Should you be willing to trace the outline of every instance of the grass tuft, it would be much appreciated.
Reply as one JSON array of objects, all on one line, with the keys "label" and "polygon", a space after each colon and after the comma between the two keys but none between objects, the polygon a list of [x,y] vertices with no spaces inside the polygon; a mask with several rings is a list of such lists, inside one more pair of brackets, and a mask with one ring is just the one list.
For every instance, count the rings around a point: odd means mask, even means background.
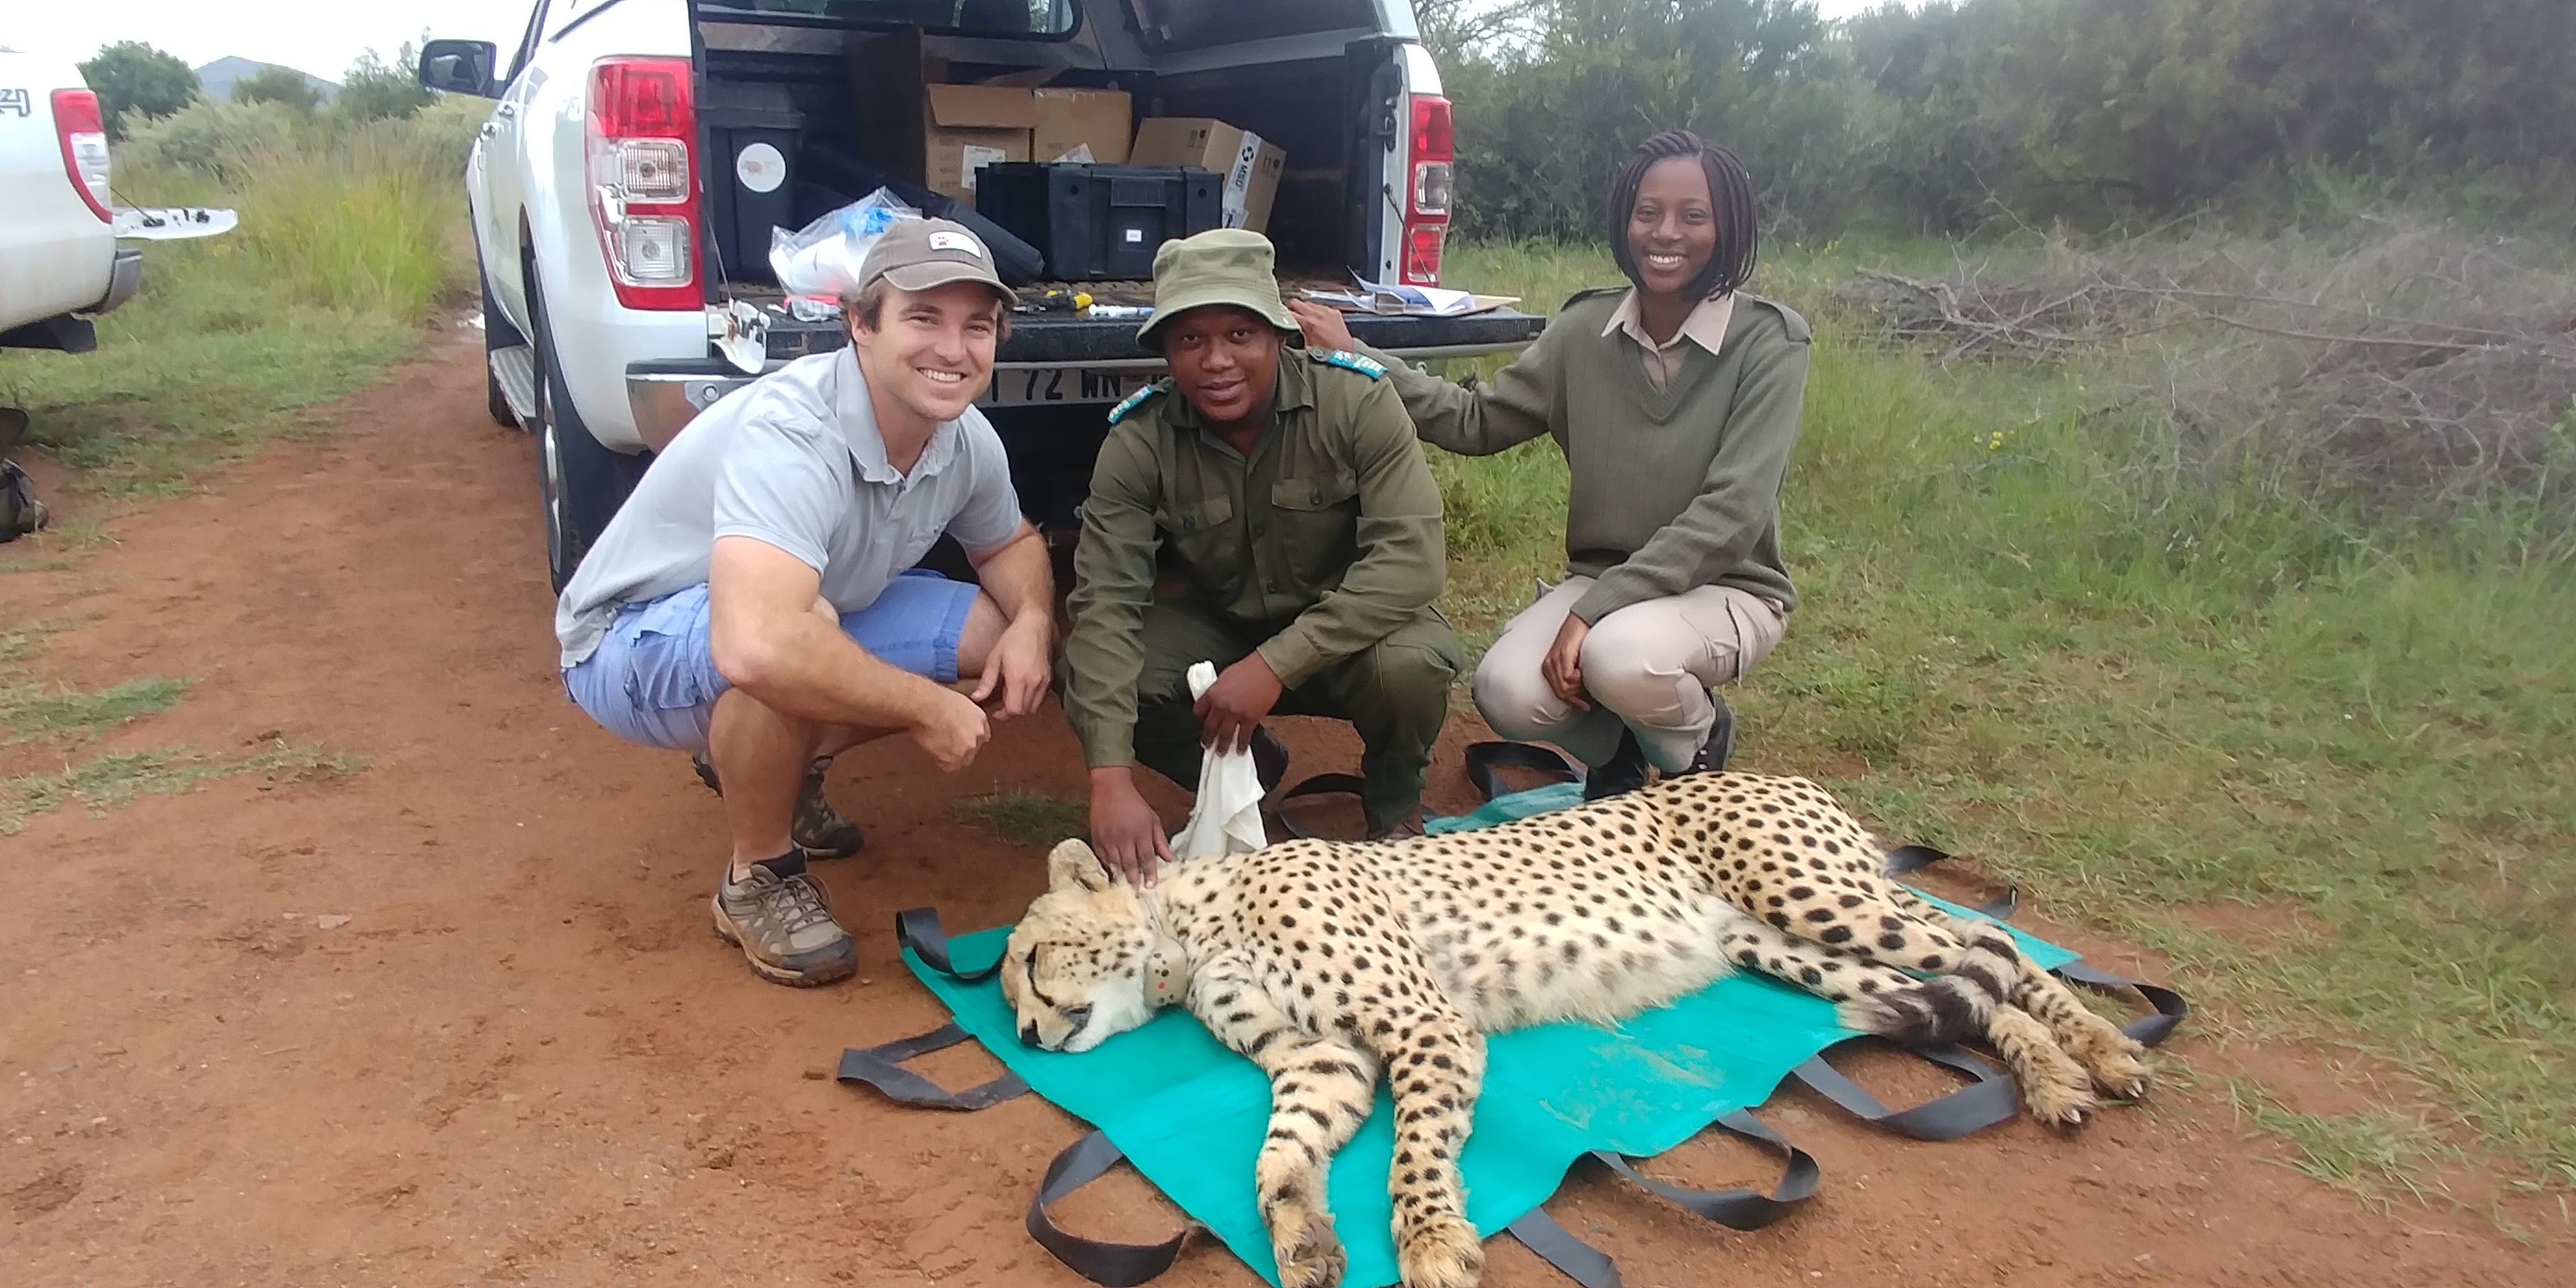
[{"label": "grass tuft", "polygon": [[1085,836],[1088,826],[1087,805],[1082,801],[1027,790],[1007,789],[959,800],[951,806],[951,813],[1015,844],[1045,850],[1066,839]]},{"label": "grass tuft", "polygon": [[0,672],[0,746],[41,738],[78,742],[90,739],[109,728],[170,708],[190,683],[184,679],[150,678],[125,682],[100,691],[83,692],[69,687],[10,682],[6,672]]},{"label": "grass tuft", "polygon": [[214,779],[249,774],[277,783],[323,781],[354,776],[365,768],[360,757],[279,741],[245,757],[210,756],[176,746],[136,752],[106,754],[56,773],[0,779],[0,835],[16,835],[35,816],[66,804],[79,804],[97,816],[147,795],[176,795]]}]

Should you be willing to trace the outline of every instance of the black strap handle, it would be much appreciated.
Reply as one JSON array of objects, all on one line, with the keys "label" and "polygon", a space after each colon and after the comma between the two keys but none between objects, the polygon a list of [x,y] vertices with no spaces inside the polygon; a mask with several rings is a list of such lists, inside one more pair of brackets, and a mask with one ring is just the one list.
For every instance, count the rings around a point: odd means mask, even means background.
[{"label": "black strap handle", "polygon": [[1482,800],[1489,802],[1507,792],[1497,771],[1504,768],[1518,768],[1536,771],[1560,782],[1582,782],[1585,776],[1584,768],[1552,749],[1535,744],[1503,741],[1485,741],[1468,745],[1464,754],[1466,774]]},{"label": "black strap handle", "polygon": [[[1820,1187],[1821,1171],[1812,1157],[1748,1112],[1738,1109],[1719,1118],[1714,1125],[1739,1137],[1772,1147],[1786,1155],[1783,1176],[1768,1195],[1751,1189],[1700,1190],[1654,1180],[1639,1173],[1624,1156],[1595,1150],[1588,1156],[1625,1179],[1704,1218],[1737,1230],[1755,1230],[1777,1221],[1812,1196]],[[1505,1231],[1583,1288],[1622,1288],[1614,1259],[1568,1231],[1538,1207],[1508,1225]]]},{"label": "black strap handle", "polygon": [[2143,982],[2089,966],[2077,959],[2058,967],[2053,973],[2073,983],[2104,990],[2130,989],[2153,1007],[2153,1013],[2138,1018],[2123,1026],[2123,1031],[2132,1039],[2146,1046],[2158,1046],[2190,1012],[2187,1002],[2178,992],[2162,986]]},{"label": "black strap handle", "polygon": [[973,983],[990,977],[998,971],[1002,958],[998,955],[993,963],[972,972],[958,970],[951,961],[946,937],[937,910],[927,907],[900,910],[896,915],[896,933],[899,945],[910,949],[931,967],[962,982]]},{"label": "black strap handle", "polygon": [[2019,1112],[2014,1083],[2003,1069],[1954,1047],[1931,1048],[1901,1048],[1928,1061],[1968,1075],[1973,1080],[1968,1086],[1904,1110],[1893,1110],[1832,1067],[1821,1052],[1793,1070],[1789,1075],[1855,1116],[1887,1130],[1916,1140],[1941,1141],[1956,1139],[2011,1119]]},{"label": "black strap handle", "polygon": [[1126,1244],[1091,1239],[1066,1232],[1044,1209],[1124,1160],[1124,1153],[1102,1132],[1094,1130],[1065,1149],[1049,1164],[1028,1210],[1025,1225],[1031,1237],[1071,1269],[1105,1288],[1126,1288],[1145,1283],[1169,1268],[1200,1226],[1187,1221],[1181,1231],[1163,1243],[1148,1245]]},{"label": "black strap handle", "polygon": [[850,1048],[843,1051],[836,1074],[837,1082],[870,1086],[900,1104],[956,1111],[977,1111],[1027,1093],[1031,1089],[1017,1075],[1007,1072],[989,1081],[955,1093],[902,1066],[905,1061],[964,1042],[971,1036],[953,1021],[929,1032],[868,1048]]},{"label": "black strap handle", "polygon": [[1284,807],[1292,800],[1322,795],[1345,795],[1358,796],[1362,794],[1363,780],[1356,775],[1344,773],[1325,773],[1312,776],[1281,793],[1271,815],[1281,831],[1293,839],[1315,839],[1315,834],[1290,816]]},{"label": "black strap handle", "polygon": [[1768,1194],[1749,1189],[1699,1190],[1655,1180],[1639,1173],[1625,1157],[1598,1150],[1590,1156],[1627,1180],[1706,1219],[1739,1231],[1760,1229],[1784,1217],[1818,1191],[1822,1172],[1813,1158],[1747,1111],[1737,1110],[1720,1117],[1714,1125],[1737,1137],[1772,1147],[1784,1155],[1785,1166],[1781,1179]]},{"label": "black strap handle", "polygon": [[1535,1207],[1505,1227],[1507,1233],[1583,1288],[1624,1288],[1614,1259],[1567,1231],[1541,1208]]},{"label": "black strap handle", "polygon": [[[1951,858],[1949,854],[1932,847],[1917,844],[1900,847],[1887,856],[1883,870],[1890,878],[1901,878]],[[1974,908],[1980,914],[1999,920],[2009,919],[2018,907],[2018,887],[2008,884],[1999,896]]]}]

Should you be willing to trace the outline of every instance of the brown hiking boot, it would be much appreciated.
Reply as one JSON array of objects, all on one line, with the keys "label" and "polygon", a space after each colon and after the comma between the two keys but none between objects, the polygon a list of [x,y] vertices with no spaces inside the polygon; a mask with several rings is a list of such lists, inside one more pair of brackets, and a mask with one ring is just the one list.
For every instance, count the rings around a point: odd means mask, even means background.
[{"label": "brown hiking boot", "polygon": [[836,982],[855,973],[855,947],[847,932],[832,918],[823,886],[802,867],[802,856],[796,856],[795,871],[781,874],[768,863],[754,864],[748,876],[736,882],[729,871],[712,901],[713,925],[719,935],[740,948],[751,967],[764,978],[789,986],[810,987]]},{"label": "brown hiking boot", "polygon": [[[791,827],[791,838],[813,859],[823,860],[843,858],[857,854],[865,845],[862,829],[839,814],[823,794],[823,781],[830,763],[828,758],[813,761],[800,791]],[[693,754],[692,766],[700,780],[721,796],[721,786],[707,753]]]}]

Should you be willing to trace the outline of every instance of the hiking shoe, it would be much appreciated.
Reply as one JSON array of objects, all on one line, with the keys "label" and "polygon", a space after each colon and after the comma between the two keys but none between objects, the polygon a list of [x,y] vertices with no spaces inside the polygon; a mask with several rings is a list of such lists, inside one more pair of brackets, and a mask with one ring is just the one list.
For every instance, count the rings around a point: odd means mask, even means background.
[{"label": "hiking shoe", "polygon": [[[831,761],[826,758],[813,761],[800,791],[791,825],[791,838],[813,859],[835,859],[853,856],[865,846],[862,829],[839,814],[823,794],[823,780]],[[721,795],[721,787],[710,759],[703,751],[692,756],[692,767],[705,786]]]},{"label": "hiking shoe", "polygon": [[1636,790],[1647,783],[1649,764],[1633,732],[1623,728],[1620,742],[1610,761],[1589,770],[1585,778],[1583,798],[1587,801],[1594,801]]},{"label": "hiking shoe", "polygon": [[1735,742],[1735,722],[1730,708],[1723,699],[1712,693],[1711,698],[1715,708],[1715,719],[1710,733],[1688,767],[1681,774],[1723,772],[1731,757]]},{"label": "hiking shoe", "polygon": [[754,971],[770,981],[797,987],[820,986],[855,974],[855,947],[849,935],[831,916],[825,891],[812,875],[802,870],[800,858],[798,870],[784,876],[765,863],[753,865],[750,875],[737,882],[728,871],[712,902],[714,928],[720,936],[739,947]]}]

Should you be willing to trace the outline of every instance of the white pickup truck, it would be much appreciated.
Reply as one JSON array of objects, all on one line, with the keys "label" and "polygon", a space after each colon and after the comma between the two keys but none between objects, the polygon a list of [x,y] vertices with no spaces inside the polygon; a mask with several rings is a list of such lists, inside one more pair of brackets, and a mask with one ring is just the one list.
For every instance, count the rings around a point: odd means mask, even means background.
[{"label": "white pickup truck", "polygon": [[120,246],[109,186],[109,146],[98,100],[72,63],[0,46],[0,346],[86,352],[96,347],[95,330],[88,316],[115,309],[132,296],[141,281],[141,250]]},{"label": "white pickup truck", "polygon": [[[429,89],[497,98],[465,171],[482,273],[492,415],[535,434],[550,569],[560,587],[658,450],[702,408],[749,381],[746,371],[845,344],[837,319],[801,321],[787,311],[766,260],[768,225],[794,227],[889,184],[926,182],[893,158],[919,129],[924,84],[1006,80],[1126,91],[1137,116],[1212,117],[1260,136],[1286,154],[1265,230],[1280,250],[1283,279],[1347,287],[1354,273],[1373,281],[1436,285],[1450,210],[1450,110],[1405,0],[539,0],[515,49],[458,39],[429,41],[418,74]],[[1043,530],[1069,537],[1110,405],[1161,367],[1133,343],[1134,320],[1040,313],[1016,317],[985,406],[1010,451],[1024,507]],[[1358,336],[1409,358],[1515,351],[1535,337],[1542,320],[1506,308],[1464,317],[1355,316]],[[749,315],[766,333],[745,362],[739,320]]]}]

